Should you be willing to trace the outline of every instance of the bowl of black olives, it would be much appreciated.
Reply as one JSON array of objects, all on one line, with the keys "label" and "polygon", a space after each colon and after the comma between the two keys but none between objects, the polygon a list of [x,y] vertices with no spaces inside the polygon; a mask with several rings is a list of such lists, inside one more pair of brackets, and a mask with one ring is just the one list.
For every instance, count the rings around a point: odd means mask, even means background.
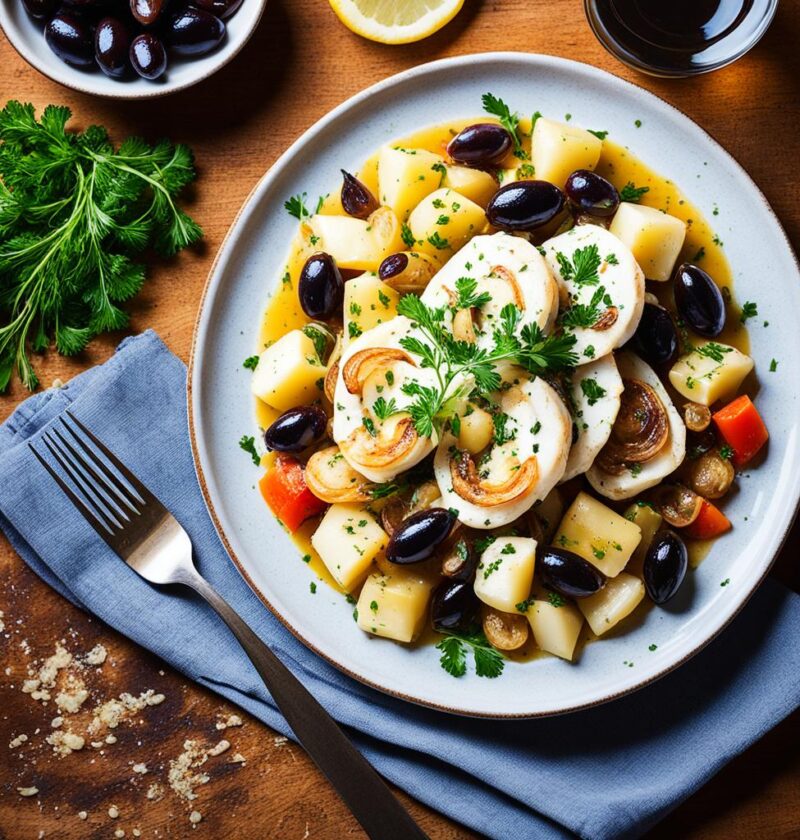
[{"label": "bowl of black olives", "polygon": [[53,80],[82,92],[125,99],[154,97],[186,88],[209,76],[233,58],[247,41],[259,23],[267,0],[5,0],[0,6],[0,25],[11,43],[26,61]]}]

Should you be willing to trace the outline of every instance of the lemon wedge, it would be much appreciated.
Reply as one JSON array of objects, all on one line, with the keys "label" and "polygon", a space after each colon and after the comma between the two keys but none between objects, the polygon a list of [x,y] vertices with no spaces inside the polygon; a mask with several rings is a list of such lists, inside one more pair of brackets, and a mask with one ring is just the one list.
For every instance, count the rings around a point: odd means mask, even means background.
[{"label": "lemon wedge", "polygon": [[447,24],[462,8],[464,0],[329,0],[331,6],[338,17],[351,31],[373,41],[388,44],[400,44],[418,41],[431,35]]}]

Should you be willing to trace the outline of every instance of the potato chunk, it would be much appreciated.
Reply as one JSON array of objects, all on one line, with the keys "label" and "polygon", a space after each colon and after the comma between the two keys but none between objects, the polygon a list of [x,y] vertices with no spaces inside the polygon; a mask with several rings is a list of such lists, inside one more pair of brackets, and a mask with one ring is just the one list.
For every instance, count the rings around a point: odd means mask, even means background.
[{"label": "potato chunk", "polygon": [[639,526],[641,530],[641,541],[635,549],[627,566],[626,571],[641,578],[644,559],[656,533],[662,525],[663,517],[649,504],[641,502],[634,502],[627,508],[623,514],[625,518]]},{"label": "potato chunk", "polygon": [[541,599],[528,606],[527,615],[537,646],[544,651],[570,661],[572,660],[584,619],[579,609],[571,603],[564,603],[557,608],[547,600]]},{"label": "potato chunk", "polygon": [[356,337],[378,324],[391,320],[397,313],[396,308],[401,295],[379,279],[375,274],[366,273],[345,283],[344,302],[344,333],[345,341]]},{"label": "potato chunk", "polygon": [[624,201],[617,211],[609,228],[610,232],[616,236],[629,247],[647,279],[658,281],[666,281],[670,279],[675,263],[683,245],[686,229],[685,223],[681,220],[653,208]]},{"label": "potato chunk", "polygon": [[499,537],[483,553],[478,565],[474,586],[475,593],[479,599],[488,605],[504,612],[515,613],[517,604],[527,600],[531,588],[535,561],[536,541],[530,538],[518,537]]},{"label": "potato chunk", "polygon": [[428,195],[441,186],[444,167],[444,161],[441,156],[421,149],[394,148],[387,146],[380,150],[378,158],[378,168],[379,200],[381,204],[390,207],[402,222],[407,220],[412,210]]},{"label": "potato chunk", "polygon": [[251,389],[254,395],[264,402],[280,411],[309,403],[320,396],[321,392],[318,382],[325,377],[326,369],[319,361],[312,340],[300,330],[292,330],[262,352],[251,380]]},{"label": "potato chunk", "polygon": [[351,591],[361,583],[376,555],[386,547],[389,539],[372,514],[358,505],[348,504],[333,504],[328,510],[311,538],[312,545],[337,583],[346,591]]},{"label": "potato chunk", "polygon": [[404,248],[401,233],[401,226],[395,214],[388,208],[382,207],[375,211],[367,220],[357,219],[349,216],[315,215],[307,223],[316,238],[313,247],[332,255],[340,268],[370,271],[376,271],[385,257]]},{"label": "potato chunk", "polygon": [[698,343],[691,352],[680,357],[669,372],[670,383],[681,394],[692,401],[708,406],[719,400],[727,399],[735,395],[744,379],[754,367],[753,359],[735,348],[714,341]]},{"label": "potato chunk", "polygon": [[461,194],[449,189],[441,188],[432,193],[416,206],[409,217],[408,223],[416,242],[415,248],[441,259],[447,259],[473,236],[481,232],[486,227],[486,218],[483,208]]},{"label": "potato chunk", "polygon": [[622,572],[641,539],[641,530],[639,526],[620,515],[585,492],[580,492],[563,518],[553,541],[554,545],[562,547],[581,556],[608,577],[613,577]]},{"label": "potato chunk", "polygon": [[499,187],[497,180],[485,171],[461,166],[448,166],[442,185],[457,192],[484,208]]},{"label": "potato chunk", "polygon": [[601,636],[633,612],[645,596],[644,583],[638,578],[624,572],[607,582],[604,588],[592,596],[578,600],[578,605],[595,635]]},{"label": "potato chunk", "polygon": [[532,161],[537,179],[546,180],[563,189],[569,175],[577,169],[595,170],[602,150],[602,140],[582,128],[560,123],[541,117],[535,123],[532,139]]},{"label": "potato chunk", "polygon": [[468,414],[462,415],[459,419],[460,425],[458,437],[459,448],[465,449],[473,455],[479,453],[489,445],[494,435],[494,422],[491,414],[481,408],[470,406],[473,410]]},{"label": "potato chunk", "polygon": [[425,621],[431,588],[431,581],[412,572],[395,567],[389,575],[377,573],[371,574],[364,583],[357,604],[357,624],[363,631],[402,642],[410,642],[418,635]]}]

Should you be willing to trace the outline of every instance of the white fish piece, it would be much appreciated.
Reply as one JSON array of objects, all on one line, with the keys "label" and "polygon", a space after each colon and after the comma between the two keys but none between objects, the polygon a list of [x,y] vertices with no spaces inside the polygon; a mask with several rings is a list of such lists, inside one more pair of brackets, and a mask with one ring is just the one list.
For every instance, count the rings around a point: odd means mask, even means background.
[{"label": "white fish piece", "polygon": [[486,503],[479,503],[465,498],[455,489],[453,472],[459,459],[468,457],[466,453],[457,453],[457,439],[449,430],[444,433],[437,449],[434,464],[435,475],[442,497],[442,506],[457,510],[459,519],[468,526],[481,529],[495,528],[513,521],[549,493],[563,475],[571,444],[571,418],[562,400],[553,388],[541,378],[533,378],[519,367],[504,371],[504,380],[518,383],[495,395],[501,409],[508,417],[506,432],[514,437],[506,442],[492,444],[487,458],[481,462],[476,478],[487,487],[500,486],[523,474],[530,459],[535,459],[535,477],[518,495],[500,504],[490,504],[491,493],[487,492]]},{"label": "white fish piece", "polygon": [[[402,410],[414,401],[412,396],[403,393],[403,386],[410,381],[432,386],[438,385],[435,372],[429,368],[420,367],[416,358],[402,350],[406,359],[390,359],[376,366],[364,376],[362,386],[358,393],[349,393],[343,378],[343,372],[348,361],[361,351],[373,349],[403,350],[399,340],[413,332],[410,321],[401,315],[368,330],[349,344],[342,355],[334,393],[333,438],[339,445],[343,456],[354,469],[371,481],[379,483],[391,481],[400,473],[414,466],[436,447],[438,440],[436,432],[428,439],[417,435],[407,411]],[[390,405],[393,399],[397,412],[383,419],[376,413],[375,405],[382,397],[384,405]],[[392,457],[391,441],[405,433],[409,446],[401,446],[396,457]],[[361,459],[366,447],[370,450],[370,457]]]},{"label": "white fish piece", "polygon": [[545,258],[557,281],[561,298],[561,318],[565,318],[565,310],[577,305],[590,306],[594,297],[599,299],[594,307],[597,318],[590,326],[567,326],[577,339],[573,349],[578,357],[578,365],[589,364],[595,359],[604,357],[627,342],[634,334],[642,315],[645,292],[645,277],[628,247],[604,228],[587,223],[544,242]]},{"label": "white fish piece", "polygon": [[600,494],[612,500],[628,499],[654,486],[680,466],[686,455],[686,427],[659,378],[652,368],[636,355],[627,351],[616,354],[616,361],[623,383],[627,380],[638,380],[650,386],[655,392],[665,408],[669,425],[669,436],[663,448],[651,459],[638,465],[638,469],[628,470],[619,475],[610,474],[594,464],[586,474],[591,485]]},{"label": "white fish piece", "polygon": [[[545,260],[536,248],[524,238],[500,232],[490,235],[476,236],[444,265],[430,281],[420,298],[430,307],[451,307],[456,298],[456,281],[463,277],[469,277],[477,282],[476,294],[488,293],[492,298],[481,307],[474,323],[476,342],[481,347],[491,347],[493,327],[497,322],[504,306],[511,303],[522,313],[521,324],[534,323],[545,332],[549,332],[553,325],[558,311],[558,286]],[[452,316],[448,309],[445,322],[451,324]]]},{"label": "white fish piece", "polygon": [[570,451],[562,483],[587,471],[592,465],[597,455],[608,440],[619,409],[623,385],[613,353],[576,368],[569,383],[575,412],[574,420],[578,436]]}]

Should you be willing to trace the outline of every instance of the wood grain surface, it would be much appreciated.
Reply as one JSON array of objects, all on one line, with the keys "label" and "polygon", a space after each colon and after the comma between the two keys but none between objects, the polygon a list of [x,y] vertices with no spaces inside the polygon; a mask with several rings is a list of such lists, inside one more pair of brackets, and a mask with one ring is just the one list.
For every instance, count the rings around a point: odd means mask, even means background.
[{"label": "wood grain surface", "polygon": [[[117,141],[128,134],[163,135],[194,147],[200,174],[190,210],[207,231],[203,248],[156,267],[133,307],[133,331],[153,326],[180,357],[187,360],[198,303],[211,261],[234,216],[258,179],[290,142],[332,107],[369,84],[408,67],[449,55],[503,49],[555,54],[599,66],[656,92],[706,128],[743,164],[767,196],[796,246],[800,241],[800,192],[797,188],[797,161],[800,154],[800,3],[781,2],[775,22],[758,48],[730,68],[690,81],[648,79],[627,70],[605,53],[590,33],[578,0],[468,0],[459,16],[436,36],[417,44],[390,48],[364,41],[339,24],[325,0],[270,0],[260,27],[243,52],[220,73],[195,88],[164,99],[133,103],[96,99],[61,88],[27,65],[0,35],[0,101],[13,97],[42,107],[51,102],[72,106],[76,125],[105,124]],[[361,831],[300,750],[243,714],[243,725],[220,730],[215,726],[237,710],[163,666],[159,661],[61,599],[33,575],[4,541],[0,542],[0,608],[5,629],[0,636],[0,838],[97,838],[124,837],[303,838],[362,837]],[[794,715],[721,772],[651,833],[653,838],[786,838],[800,836],[800,716]],[[53,699],[44,704],[21,690],[29,668],[52,654],[59,640],[77,658],[58,678],[83,682],[90,696],[75,719],[88,724],[93,706],[127,691],[136,697],[149,689],[164,695],[163,702],[130,714],[114,729],[103,729],[96,744],[60,758],[46,740],[57,712]],[[192,772],[208,774],[208,782],[195,786],[196,799],[182,798],[168,786],[168,776],[189,740],[206,750],[225,738],[231,747]],[[85,354],[69,361],[49,353],[36,365],[44,386],[107,359],[120,335],[96,340]],[[474,835],[406,798],[410,808],[432,838],[468,838]],[[797,590],[800,532],[796,528],[773,573]],[[80,657],[100,642],[109,653],[101,667],[81,664]],[[16,384],[8,396],[0,397],[0,421],[26,396]],[[16,788],[38,787],[37,795],[21,797]],[[199,823],[189,822],[193,810],[202,816]]]}]

